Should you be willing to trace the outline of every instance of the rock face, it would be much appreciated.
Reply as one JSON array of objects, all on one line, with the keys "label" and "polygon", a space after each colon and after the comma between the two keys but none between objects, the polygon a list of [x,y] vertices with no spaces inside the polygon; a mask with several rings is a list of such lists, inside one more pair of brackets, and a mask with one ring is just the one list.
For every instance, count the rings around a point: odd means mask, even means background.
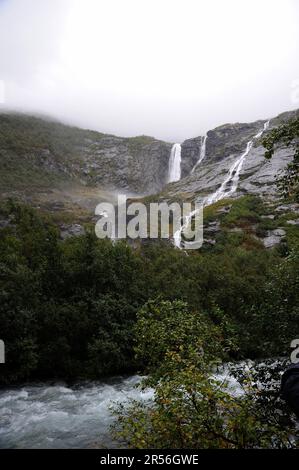
[{"label": "rock face", "polygon": [[58,182],[70,181],[96,187],[146,194],[160,191],[167,182],[169,157],[172,144],[146,136],[123,138],[68,126],[60,123],[26,115],[19,114],[1,113],[0,118],[0,189],[25,188],[29,189],[32,180],[36,187],[48,186],[53,187]]},{"label": "rock face", "polygon": [[182,160],[181,165],[181,172],[183,178],[190,174],[198,160],[200,155],[202,144],[202,137],[197,137],[197,138],[185,140],[181,146],[181,156]]},{"label": "rock face", "polygon": [[113,187],[139,193],[152,193],[160,191],[167,182],[169,157],[172,145],[149,137],[121,138],[110,136],[105,137],[87,146],[84,151],[84,155],[80,171],[94,184],[109,187]]},{"label": "rock face", "polygon": [[235,156],[241,153],[246,147],[247,142],[262,128],[265,121],[257,121],[249,124],[242,124],[238,123],[234,124],[226,124],[216,128],[216,129],[208,131],[206,145],[206,159],[210,162],[218,162],[233,155]]},{"label": "rock face", "polygon": [[[203,198],[211,194],[218,189],[228,174],[229,170],[238,157],[246,150],[247,143],[262,129],[265,121],[257,121],[249,124],[226,124],[208,132],[206,143],[206,156],[192,174],[187,175],[166,190],[166,198],[175,198],[177,194],[183,195],[185,199]],[[271,160],[266,160],[264,156],[265,150],[257,138],[243,163],[237,190],[232,197],[236,197],[247,193],[273,198],[277,196],[276,179],[293,158],[294,146],[285,147],[282,145],[277,148]],[[199,154],[201,137],[185,141],[182,145],[185,172],[194,166],[195,156]],[[280,124],[298,115],[298,111],[284,113],[270,121],[269,129],[276,127]]]},{"label": "rock face", "polygon": [[277,230],[268,231],[267,236],[264,238],[262,240],[265,247],[266,248],[271,248],[279,244],[280,244],[281,241],[286,234],[285,230],[281,229],[275,229]]}]

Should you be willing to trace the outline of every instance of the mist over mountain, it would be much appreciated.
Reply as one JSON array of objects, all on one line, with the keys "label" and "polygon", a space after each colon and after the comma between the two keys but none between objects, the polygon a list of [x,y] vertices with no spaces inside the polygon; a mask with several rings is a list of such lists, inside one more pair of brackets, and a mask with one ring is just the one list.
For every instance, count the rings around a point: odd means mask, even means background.
[{"label": "mist over mountain", "polygon": [[[139,459],[126,461],[126,449],[141,449],[153,463],[188,463],[188,457],[200,460],[200,449],[291,449],[299,447],[299,377],[298,373],[299,271],[299,6],[297,0],[125,0],[0,0],[0,448],[96,448],[96,462],[133,466]],[[175,456],[166,449],[177,449]]]}]

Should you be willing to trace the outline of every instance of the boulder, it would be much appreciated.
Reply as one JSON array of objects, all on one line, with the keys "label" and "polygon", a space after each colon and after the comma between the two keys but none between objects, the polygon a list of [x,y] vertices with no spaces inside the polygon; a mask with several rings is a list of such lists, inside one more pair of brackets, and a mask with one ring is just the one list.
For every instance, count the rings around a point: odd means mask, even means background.
[{"label": "boulder", "polygon": [[266,248],[271,248],[277,245],[279,245],[282,239],[286,234],[285,230],[280,228],[270,231],[267,232],[267,236],[264,238],[262,240],[265,247]]}]

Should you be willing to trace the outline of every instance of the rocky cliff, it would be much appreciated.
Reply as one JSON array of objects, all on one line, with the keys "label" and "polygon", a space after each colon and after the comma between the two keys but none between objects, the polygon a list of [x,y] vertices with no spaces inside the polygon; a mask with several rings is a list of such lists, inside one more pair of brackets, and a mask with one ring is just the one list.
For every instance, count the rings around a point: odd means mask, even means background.
[{"label": "rocky cliff", "polygon": [[[178,182],[167,186],[163,192],[164,197],[173,199],[178,195],[186,199],[202,198],[209,195],[219,188],[232,165],[245,150],[248,141],[252,139],[263,127],[265,120],[259,120],[252,123],[225,124],[207,132],[205,158],[192,174],[190,173],[200,154],[202,138],[198,137],[186,140],[182,145],[182,179]],[[292,160],[294,150],[292,146],[286,148],[282,145],[277,148],[272,159],[269,161],[264,158],[265,150],[261,144],[261,140],[257,139],[245,160],[242,167],[237,191],[234,196],[245,194],[255,194],[272,198],[277,194],[275,181],[277,176],[282,173],[287,164]],[[269,130],[298,115],[298,110],[282,114],[270,120]]]}]

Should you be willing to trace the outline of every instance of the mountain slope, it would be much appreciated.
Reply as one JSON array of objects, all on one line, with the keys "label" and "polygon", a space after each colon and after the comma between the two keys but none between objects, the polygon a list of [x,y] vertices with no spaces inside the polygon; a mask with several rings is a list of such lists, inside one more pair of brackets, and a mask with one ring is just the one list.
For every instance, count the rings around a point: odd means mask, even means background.
[{"label": "mountain slope", "polygon": [[159,191],[165,184],[168,172],[168,161],[171,144],[145,136],[130,138],[123,138],[68,126],[60,123],[31,116],[17,114],[1,113],[0,118],[0,185],[2,194],[13,190],[31,193],[36,189],[58,186],[62,184],[74,183],[97,188],[145,193]]},{"label": "mountain slope", "polygon": [[[3,200],[9,197],[22,199],[31,204],[53,212],[75,213],[74,218],[78,217],[82,211],[90,216],[94,211],[95,206],[102,200],[116,201],[115,196],[119,192],[138,197],[151,194],[151,200],[192,200],[209,196],[218,189],[236,160],[244,151],[249,140],[261,130],[265,121],[261,120],[250,123],[225,124],[207,132],[205,157],[197,167],[191,172],[200,155],[203,142],[203,136],[185,140],[182,144],[182,179],[175,183],[167,184],[170,151],[172,144],[144,136],[126,138],[103,134],[98,132],[71,127],[49,119],[13,113],[1,113],[0,118],[0,196]],[[279,147],[270,161],[266,160],[261,142],[257,140],[244,161],[240,174],[237,190],[232,197],[248,194],[260,195],[272,199],[277,196],[275,181],[276,177],[292,159],[293,147]],[[298,110],[282,114],[270,120],[270,129],[297,115]]]},{"label": "mountain slope", "polygon": [[[263,127],[265,121],[260,120],[247,124],[226,124],[208,132],[206,143],[206,154],[200,165],[195,168],[194,172],[190,174],[191,170],[199,156],[202,143],[202,137],[187,140],[182,144],[183,178],[178,182],[167,186],[163,192],[163,198],[175,199],[177,197],[184,199],[204,198],[218,189],[236,160],[246,149],[247,142],[253,138]],[[242,166],[237,191],[233,196],[239,196],[243,194],[253,194],[272,198],[277,196],[277,190],[275,182],[276,178],[293,158],[294,150],[293,146],[285,147],[281,145],[276,149],[273,158],[269,161],[264,158],[265,150],[259,138],[254,143]],[[298,115],[298,111],[284,113],[270,120],[269,130]],[[187,167],[189,174],[185,174]]]}]

